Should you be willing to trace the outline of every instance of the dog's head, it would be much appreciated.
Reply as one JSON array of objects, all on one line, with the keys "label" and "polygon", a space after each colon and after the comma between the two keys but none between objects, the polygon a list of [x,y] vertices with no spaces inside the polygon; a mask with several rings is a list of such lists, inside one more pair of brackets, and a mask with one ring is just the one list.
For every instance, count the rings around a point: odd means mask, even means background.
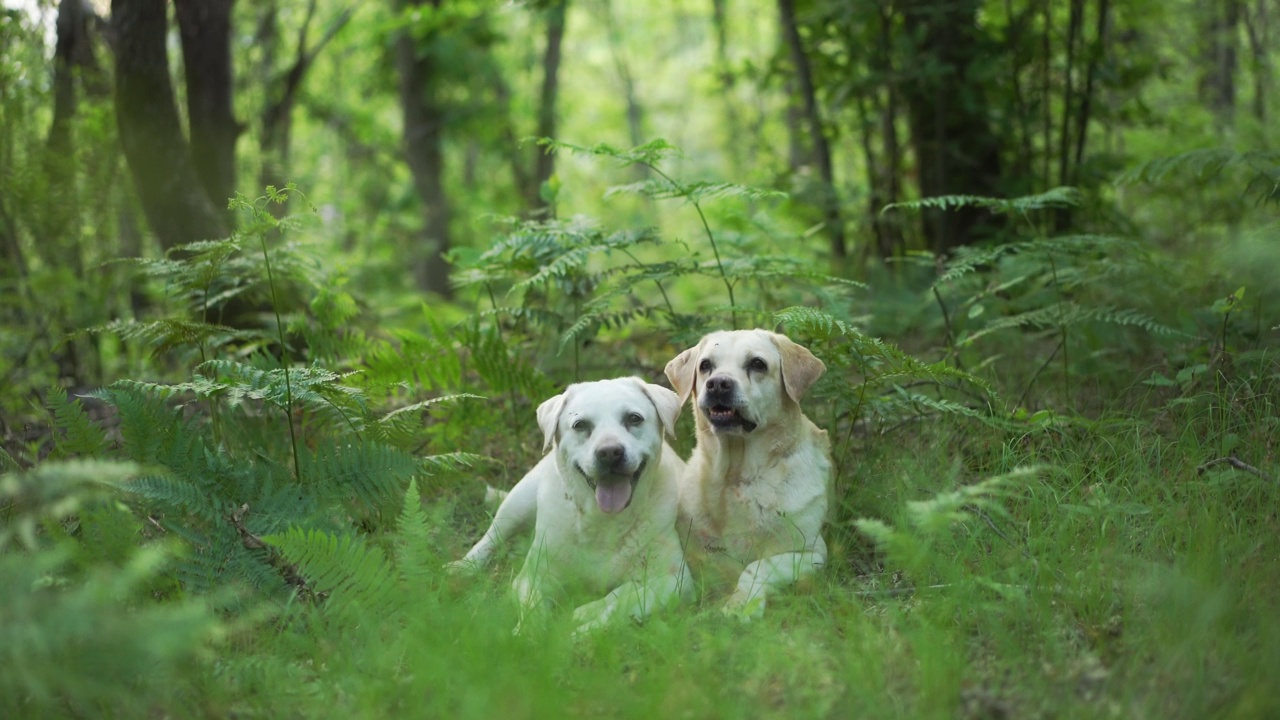
[{"label": "dog's head", "polygon": [[537,418],[544,435],[544,450],[555,447],[562,475],[582,483],[594,492],[597,505],[604,513],[618,513],[629,506],[635,488],[647,467],[656,467],[660,459],[664,433],[671,435],[682,403],[673,391],[633,377],[574,384],[562,393],[542,403],[537,410]]},{"label": "dog's head", "polygon": [[806,348],[781,335],[763,330],[720,331],[707,335],[695,346],[684,351],[666,365],[665,372],[679,396],[680,404],[693,393],[697,412],[717,434],[748,434],[795,408],[811,386],[825,371],[825,365]]}]

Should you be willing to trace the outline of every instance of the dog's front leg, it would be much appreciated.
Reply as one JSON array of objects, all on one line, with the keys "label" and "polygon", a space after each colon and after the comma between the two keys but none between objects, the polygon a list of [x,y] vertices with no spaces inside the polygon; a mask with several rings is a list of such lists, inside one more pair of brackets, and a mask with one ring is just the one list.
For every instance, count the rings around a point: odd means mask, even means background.
[{"label": "dog's front leg", "polygon": [[524,565],[513,581],[512,589],[519,606],[519,617],[512,634],[518,635],[530,625],[537,625],[542,621],[546,608],[542,585],[544,578],[540,565],[531,557]]},{"label": "dog's front leg", "polygon": [[535,472],[531,472],[521,479],[516,485],[503,499],[495,514],[494,519],[484,535],[461,560],[449,563],[446,567],[452,571],[476,570],[485,567],[498,547],[504,542],[515,537],[529,528],[536,518],[539,477]]},{"label": "dog's front leg", "polygon": [[625,582],[601,599],[578,607],[574,610],[575,635],[581,636],[600,629],[614,618],[628,617],[640,623],[650,614],[658,610],[689,599],[693,591],[693,582],[687,566],[681,561],[677,572],[650,579]]},{"label": "dog's front leg", "polygon": [[787,586],[812,575],[826,564],[826,543],[820,537],[813,550],[778,554],[750,563],[741,574],[734,592],[722,607],[725,614],[748,620],[760,617],[764,612],[768,590]]}]

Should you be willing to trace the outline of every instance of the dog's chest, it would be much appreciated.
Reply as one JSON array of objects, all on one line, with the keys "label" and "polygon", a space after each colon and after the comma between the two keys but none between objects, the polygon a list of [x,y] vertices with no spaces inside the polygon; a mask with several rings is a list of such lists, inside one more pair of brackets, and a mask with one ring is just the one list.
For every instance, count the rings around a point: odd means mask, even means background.
[{"label": "dog's chest", "polygon": [[767,554],[789,548],[798,539],[794,521],[788,514],[789,499],[775,487],[763,483],[739,482],[722,488],[720,492],[703,495],[701,503],[688,514],[691,554],[711,564],[723,564],[741,569],[744,565]]}]

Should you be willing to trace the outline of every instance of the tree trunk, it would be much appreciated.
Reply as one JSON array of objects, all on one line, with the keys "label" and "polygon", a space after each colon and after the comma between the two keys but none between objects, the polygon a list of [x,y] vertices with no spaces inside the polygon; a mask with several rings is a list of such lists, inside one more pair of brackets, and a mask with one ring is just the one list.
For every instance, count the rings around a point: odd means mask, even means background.
[{"label": "tree trunk", "polygon": [[234,118],[232,97],[233,75],[230,47],[232,0],[173,0],[181,39],[192,158],[195,173],[205,193],[215,207],[220,209],[223,221],[230,227],[233,217],[226,204],[236,191],[236,165],[235,146],[242,127]]},{"label": "tree trunk", "polygon": [[842,269],[847,251],[845,242],[843,222],[834,177],[830,148],[821,118],[809,64],[798,29],[793,0],[778,0],[778,6],[782,29],[789,48],[799,92],[803,98],[805,114],[813,142],[813,151],[823,186],[822,209],[829,236],[832,261],[838,269]]},{"label": "tree trunk", "polygon": [[[334,20],[314,47],[308,47],[308,36],[317,6],[316,0],[311,0],[298,35],[294,62],[283,73],[277,73],[275,66],[276,51],[279,45],[278,10],[275,0],[271,0],[264,9],[257,34],[263,48],[263,74],[268,79],[267,99],[261,118],[261,142],[262,164],[259,177],[259,186],[283,187],[289,181],[292,120],[298,96],[307,73],[318,54],[350,20],[354,9],[347,8]],[[272,213],[283,214],[286,210],[286,205],[272,204]]]},{"label": "tree trunk", "polygon": [[[634,147],[643,144],[645,140],[643,128],[644,112],[639,102],[635,79],[626,58],[623,33],[619,30],[613,13],[612,0],[602,0],[602,12],[609,41],[610,49],[616,72],[622,83],[630,145]],[[639,177],[643,178],[646,174],[646,169],[636,164],[633,168]]]},{"label": "tree trunk", "polygon": [[1269,50],[1271,46],[1269,41],[1268,4],[1271,0],[1256,0],[1253,11],[1245,19],[1253,65],[1252,70],[1254,85],[1252,112],[1258,123],[1265,127],[1267,120],[1267,98],[1269,94],[1272,70]]},{"label": "tree trunk", "polygon": [[[447,297],[453,295],[449,280],[449,267],[444,257],[450,246],[449,226],[451,210],[444,186],[444,163],[443,138],[445,111],[439,100],[436,85],[434,37],[416,40],[409,31],[402,31],[396,42],[396,62],[399,73],[399,91],[402,108],[406,158],[413,178],[415,189],[423,204],[422,244],[413,261],[414,277],[420,289]],[[427,5],[438,8],[442,0],[401,0],[400,7],[405,8]]]},{"label": "tree trunk", "polygon": [[1238,31],[1240,20],[1240,0],[1219,0],[1202,4],[1204,45],[1201,52],[1202,72],[1199,85],[1201,98],[1215,114],[1219,128],[1230,126],[1234,113],[1236,96],[1235,77],[1237,62]]},{"label": "tree trunk", "polygon": [[[556,131],[556,119],[558,84],[558,72],[561,60],[561,51],[568,0],[556,0],[547,10],[547,33],[543,64],[543,76],[537,112],[536,138],[554,138]],[[526,204],[533,216],[543,215],[554,217],[555,210],[543,189],[554,173],[555,154],[537,147],[535,157],[533,177],[529,180],[526,190]]]},{"label": "tree trunk", "polygon": [[102,72],[93,49],[90,33],[90,22],[95,19],[94,13],[84,0],[60,0],[56,23],[56,41],[54,59],[54,112],[48,138],[48,148],[56,153],[68,152],[72,146],[70,134],[70,123],[77,110],[77,79],[86,85],[92,92],[95,87],[100,94],[103,84]]},{"label": "tree trunk", "polygon": [[[970,78],[970,70],[982,52],[977,25],[978,0],[910,0],[903,5],[906,24],[916,30],[917,43],[912,57],[899,64],[904,76],[901,86],[915,153],[920,195],[925,198],[951,194],[997,195],[1000,172],[1000,142],[991,129],[983,86]],[[948,254],[953,248],[975,241],[988,214],[976,208],[966,207],[949,211],[927,210],[923,213],[923,231],[931,249],[938,254]]]},{"label": "tree trunk", "polygon": [[128,164],[136,191],[150,227],[166,250],[180,244],[227,236],[227,226],[204,192],[196,176],[187,142],[182,132],[169,73],[165,43],[167,27],[165,0],[112,0],[111,23],[115,38],[115,58],[116,76],[115,105],[121,145]]},{"label": "tree trunk", "polygon": [[1098,14],[1094,42],[1087,65],[1085,88],[1081,99],[1077,123],[1077,132],[1073,170],[1072,184],[1079,184],[1079,168],[1083,161],[1089,123],[1091,118],[1091,110],[1096,76],[1099,66],[1102,62],[1107,45],[1106,40],[1110,13],[1109,0],[1098,0]]}]

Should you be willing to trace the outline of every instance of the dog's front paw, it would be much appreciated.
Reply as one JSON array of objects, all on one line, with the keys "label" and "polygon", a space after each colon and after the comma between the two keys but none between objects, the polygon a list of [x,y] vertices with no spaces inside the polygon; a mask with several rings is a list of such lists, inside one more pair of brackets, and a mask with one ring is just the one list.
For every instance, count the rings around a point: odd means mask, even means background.
[{"label": "dog's front paw", "polygon": [[721,609],[723,615],[745,622],[761,618],[764,614],[766,599],[763,593],[754,595],[740,591],[737,591],[729,598]]},{"label": "dog's front paw", "polygon": [[616,609],[616,604],[607,597],[578,607],[574,610],[573,618],[575,624],[574,637],[581,637],[599,630],[609,622]]}]

